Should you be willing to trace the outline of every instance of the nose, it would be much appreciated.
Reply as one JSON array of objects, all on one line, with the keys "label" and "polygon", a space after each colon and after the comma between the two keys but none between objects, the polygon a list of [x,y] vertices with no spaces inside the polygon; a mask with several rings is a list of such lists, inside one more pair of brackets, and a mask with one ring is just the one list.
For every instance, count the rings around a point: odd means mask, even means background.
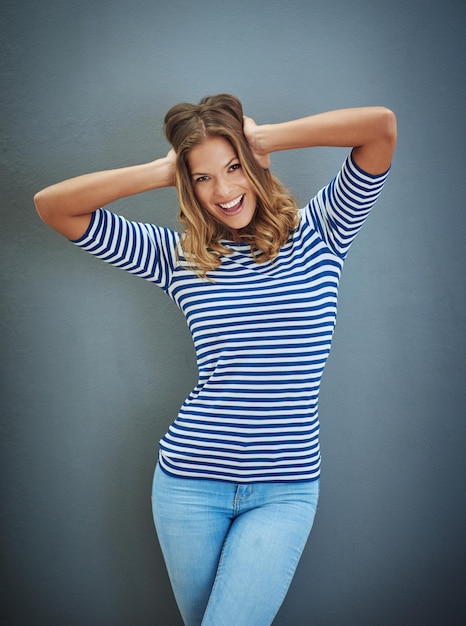
[{"label": "nose", "polygon": [[224,176],[220,176],[216,179],[215,190],[216,196],[221,200],[226,200],[230,199],[231,187],[230,182]]}]

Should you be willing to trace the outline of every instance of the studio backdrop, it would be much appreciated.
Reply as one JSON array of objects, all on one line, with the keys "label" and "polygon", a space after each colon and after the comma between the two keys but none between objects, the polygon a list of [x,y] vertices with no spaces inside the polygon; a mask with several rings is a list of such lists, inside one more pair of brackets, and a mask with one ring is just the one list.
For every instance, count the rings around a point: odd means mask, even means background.
[{"label": "studio backdrop", "polygon": [[[150,490],[159,441],[197,377],[192,343],[182,315],[158,287],[95,260],[46,227],[33,209],[33,193],[50,183],[90,171],[142,163],[164,155],[169,148],[162,133],[162,119],[171,105],[219,92],[235,93],[257,123],[277,122],[336,108],[382,104],[396,111],[400,136],[390,177],[375,210],[354,243],[343,273],[337,327],[320,397],[323,457],[321,499],[315,525],[288,595],[276,619],[276,626],[445,626],[463,623],[465,588],[465,269],[465,18],[463,2],[352,0],[196,0],[81,0],[4,0],[0,10],[1,134],[1,245],[2,593],[1,623],[9,626],[181,626],[151,519]],[[301,206],[336,174],[347,150],[323,148],[272,155],[272,169],[296,195]],[[178,228],[176,191],[165,189],[130,198],[111,207],[132,219]]]}]

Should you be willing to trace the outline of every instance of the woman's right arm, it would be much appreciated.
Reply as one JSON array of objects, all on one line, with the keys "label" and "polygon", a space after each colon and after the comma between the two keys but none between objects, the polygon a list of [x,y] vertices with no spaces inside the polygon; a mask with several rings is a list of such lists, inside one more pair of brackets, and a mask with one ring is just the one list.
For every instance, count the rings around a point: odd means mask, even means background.
[{"label": "woman's right arm", "polygon": [[167,156],[145,164],[87,174],[66,180],[48,187],[35,194],[34,201],[37,210],[42,220],[53,229],[69,239],[74,240],[79,239],[87,230],[93,212],[102,207],[114,201],[153,189],[174,185],[174,170],[175,156],[172,149]]}]

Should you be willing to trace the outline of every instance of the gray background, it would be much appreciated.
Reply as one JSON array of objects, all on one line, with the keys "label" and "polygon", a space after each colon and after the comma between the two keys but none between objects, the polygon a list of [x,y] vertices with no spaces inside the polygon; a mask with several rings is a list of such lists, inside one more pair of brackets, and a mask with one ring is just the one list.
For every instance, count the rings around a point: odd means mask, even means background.
[{"label": "gray background", "polygon": [[[257,122],[273,122],[339,107],[381,103],[395,109],[399,124],[399,142],[391,176],[379,204],[352,249],[343,276],[337,333],[320,394],[324,457],[321,501],[314,529],[287,598],[275,622],[277,626],[431,626],[463,623],[465,592],[465,309],[464,2],[309,0],[268,1],[168,0],[103,1],[9,0],[1,2],[1,309],[3,620],[6,625],[134,626],[180,624],[152,525],[149,495],[158,442],[196,378],[192,345],[181,314],[159,289],[91,258],[43,225],[33,209],[33,192],[52,182],[85,172],[143,162],[164,154],[168,148],[161,131],[162,116],[172,104],[225,90],[237,94]],[[347,151],[320,149],[274,155],[272,168],[295,193],[301,205],[334,175]],[[176,196],[172,189],[137,196],[114,207],[129,217],[176,227]]]}]

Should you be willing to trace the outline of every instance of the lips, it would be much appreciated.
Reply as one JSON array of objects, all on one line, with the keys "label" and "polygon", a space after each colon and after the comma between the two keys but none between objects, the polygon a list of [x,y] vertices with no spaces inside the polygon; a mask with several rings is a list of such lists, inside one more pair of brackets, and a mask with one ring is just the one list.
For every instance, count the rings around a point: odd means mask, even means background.
[{"label": "lips", "polygon": [[243,204],[245,195],[243,194],[233,199],[227,203],[218,203],[217,205],[221,210],[224,213],[229,216],[234,215],[241,211]]}]

